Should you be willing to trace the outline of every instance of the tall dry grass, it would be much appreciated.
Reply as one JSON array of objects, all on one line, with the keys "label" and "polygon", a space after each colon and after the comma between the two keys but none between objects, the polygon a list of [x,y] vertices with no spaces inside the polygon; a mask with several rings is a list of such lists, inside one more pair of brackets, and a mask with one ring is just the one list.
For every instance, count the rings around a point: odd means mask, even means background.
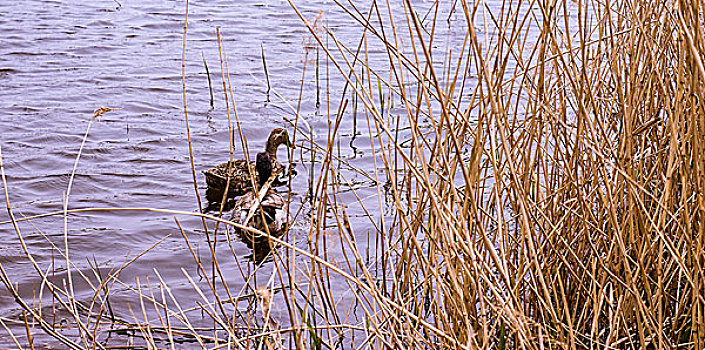
[{"label": "tall dry grass", "polygon": [[[310,32],[320,55],[314,70],[326,80],[346,80],[345,90],[337,96],[323,86],[322,106],[333,116],[325,143],[315,144],[308,128],[297,129],[298,144],[306,146],[318,166],[311,169],[312,210],[306,242],[278,239],[271,276],[261,288],[228,289],[217,261],[209,270],[193,255],[204,276],[214,275],[205,288],[186,275],[202,301],[188,311],[173,297],[162,279],[150,290],[135,289],[145,319],[139,322],[106,315],[109,287],[122,283],[115,274],[100,277],[95,289],[98,307],[78,308],[71,292],[42,275],[51,293],[72,315],[80,341],[67,338],[22,298],[16,300],[27,312],[26,325],[39,324],[45,331],[73,349],[102,348],[93,330],[106,323],[132,328],[147,348],[180,347],[185,339],[202,348],[354,348],[513,349],[703,348],[705,332],[703,268],[705,169],[703,143],[705,133],[702,2],[676,1],[634,2],[508,1],[488,9],[483,2],[456,1],[452,5],[465,31],[461,47],[436,48],[436,26],[443,22],[439,2],[423,17],[409,0],[361,7],[335,1],[362,28],[359,42],[343,43],[320,21],[308,21],[291,0],[290,5]],[[354,204],[368,211],[377,230],[364,243],[341,201],[344,176],[335,165],[342,161],[335,151],[340,123],[351,114],[346,108],[356,108],[356,126],[370,134],[376,171],[356,168],[352,159],[346,164],[376,181],[377,199]],[[367,51],[372,42],[386,48],[387,64],[374,66]],[[276,319],[270,313],[274,296],[280,295],[289,317]],[[190,320],[193,309],[211,321],[211,327],[195,327]],[[253,306],[246,314],[232,311],[231,304],[250,299]],[[391,113],[391,101],[401,101],[404,113]],[[233,222],[199,214],[203,219],[233,226]],[[1,273],[7,290],[14,293],[11,277]],[[243,266],[240,272],[245,282],[255,276]],[[150,321],[147,314],[156,310],[160,322]],[[342,260],[328,255],[334,244]],[[193,213],[133,208],[182,215]],[[363,247],[377,247],[372,254]]]}]

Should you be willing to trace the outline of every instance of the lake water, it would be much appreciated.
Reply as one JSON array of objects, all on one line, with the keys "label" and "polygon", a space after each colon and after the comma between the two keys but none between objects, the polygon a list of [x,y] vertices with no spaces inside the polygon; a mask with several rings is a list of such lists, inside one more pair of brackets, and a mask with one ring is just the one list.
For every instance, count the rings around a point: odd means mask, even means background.
[{"label": "lake water", "polygon": [[[91,125],[69,198],[69,208],[162,208],[197,213],[198,207],[192,181],[182,97],[181,58],[185,1],[156,0],[46,1],[0,1],[0,143],[13,211],[17,218],[59,211],[76,156],[94,110],[100,106],[122,109],[106,113]],[[325,145],[344,81],[331,63],[326,67],[323,53],[319,50],[320,81],[315,81],[316,52],[309,32],[286,1],[266,0],[218,1],[192,1],[189,8],[186,60],[186,95],[199,195],[205,206],[205,183],[201,171],[228,159],[228,124],[223,93],[216,29],[220,27],[242,133],[247,137],[252,154],[262,147],[271,128],[286,127],[292,135],[296,106],[300,103],[300,118],[313,129],[315,142]],[[115,284],[110,293],[115,313],[128,320],[140,320],[134,286],[153,287],[159,283],[156,271],[185,308],[194,307],[199,297],[183,274],[182,269],[206,287],[172,215],[141,211],[94,211],[69,216],[67,237],[77,300],[89,304],[94,291],[77,277],[78,270],[94,279],[90,264],[97,264],[104,275],[160,242],[119,274],[123,285]],[[60,215],[21,222],[20,227],[27,246],[42,271],[48,271],[61,287],[66,276],[63,221]],[[21,249],[12,225],[0,225],[0,262],[25,299],[50,311],[51,301],[46,290],[40,299],[40,277]],[[299,133],[293,159],[299,172],[292,182],[292,207],[297,213],[288,241],[305,249],[311,219],[308,199],[309,174],[319,175],[305,163],[310,156]],[[381,219],[377,189],[369,178],[352,170],[340,170],[375,217],[367,218],[351,192],[344,192],[340,198],[349,208],[362,250],[367,249],[368,234]],[[361,26],[331,1],[295,1],[300,11],[311,21],[319,14],[340,41],[354,49],[362,33]],[[374,172],[373,156],[366,124],[358,120],[359,135],[353,140],[353,120],[349,107],[337,135],[336,153],[359,169]],[[233,271],[225,278],[234,294],[246,284],[239,270],[251,265],[248,247],[235,241],[230,249],[221,237],[217,252],[222,271]],[[434,47],[442,53],[449,44],[462,43],[465,28],[461,14],[448,15],[451,2],[440,7],[439,38]],[[20,340],[26,341],[21,310],[4,287],[0,291],[0,316]],[[210,267],[208,247],[199,218],[176,216],[205,267]],[[370,66],[387,67],[388,56],[376,43],[370,40]],[[35,326],[36,348],[64,348]],[[125,345],[128,335],[102,333],[106,345]],[[413,1],[420,16],[427,16],[433,2]],[[204,59],[210,69],[215,104],[211,108]],[[274,304],[274,317],[286,324],[286,306]],[[264,49],[272,90],[268,98],[262,59]],[[0,329],[0,347],[13,347],[13,341]],[[350,298],[343,283],[335,299]],[[390,113],[400,115],[406,113],[397,101]],[[236,140],[235,157],[240,159],[244,151]],[[336,245],[330,245],[330,260],[336,260]],[[262,276],[271,275],[271,262],[264,266]],[[370,7],[368,2],[355,3],[361,10]],[[9,220],[5,210],[0,220]],[[282,148],[279,159],[287,159]]]}]

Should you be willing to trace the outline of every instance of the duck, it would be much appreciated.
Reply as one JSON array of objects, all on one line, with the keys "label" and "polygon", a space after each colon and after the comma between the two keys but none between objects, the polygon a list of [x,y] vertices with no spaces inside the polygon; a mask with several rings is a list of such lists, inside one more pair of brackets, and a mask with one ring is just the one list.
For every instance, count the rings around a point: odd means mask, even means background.
[{"label": "duck", "polygon": [[[271,178],[274,163],[271,159],[271,155],[267,152],[257,153],[255,168],[259,175],[257,189],[248,191],[235,202],[230,220],[241,225],[258,230],[265,233],[264,235],[235,227],[234,231],[243,243],[250,247],[256,256],[258,250],[270,249],[271,243],[266,233],[275,237],[280,237],[287,230],[289,218],[287,203],[283,196],[274,189],[265,185],[275,179]],[[261,198],[258,204],[258,197]]]},{"label": "duck", "polygon": [[[230,178],[230,182],[228,186],[228,198],[240,196],[252,189],[252,183],[249,168],[254,167],[255,182],[257,182],[259,177],[255,165],[255,161],[248,162],[244,159],[240,159],[223,163],[207,170],[203,171],[208,188],[207,193],[208,200],[212,202],[220,202],[226,187],[228,177]],[[264,152],[272,163],[272,168],[274,172],[284,167],[277,161],[277,151],[280,145],[284,145],[290,148],[293,148],[286,129],[280,128],[276,128],[271,131],[266,143]],[[284,185],[285,181],[275,181],[274,186]]]}]

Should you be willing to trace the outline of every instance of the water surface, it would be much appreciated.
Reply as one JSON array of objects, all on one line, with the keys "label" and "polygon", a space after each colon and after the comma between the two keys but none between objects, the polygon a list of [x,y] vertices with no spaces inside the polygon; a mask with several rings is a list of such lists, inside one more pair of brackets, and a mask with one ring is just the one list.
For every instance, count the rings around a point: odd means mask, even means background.
[{"label": "water surface", "polygon": [[[69,208],[163,208],[197,213],[198,208],[189,159],[182,91],[181,60],[185,2],[161,0],[81,1],[1,1],[0,8],[0,142],[13,212],[19,218],[61,210],[71,171],[94,109],[100,106],[122,108],[105,114],[91,125],[69,198]],[[331,79],[315,81],[316,52],[310,34],[286,1],[245,0],[241,1],[195,1],[190,4],[185,65],[187,106],[200,199],[205,202],[205,182],[200,172],[228,159],[228,124],[223,92],[216,28],[220,28],[242,133],[247,137],[252,154],[262,147],[271,128],[286,127],[293,134],[294,111],[301,96],[300,116],[312,129],[315,141],[324,145],[344,81],[319,51],[320,75],[328,69]],[[125,285],[114,285],[111,300],[119,316],[135,321],[128,304],[135,302],[135,293],[128,288],[158,284],[157,271],[185,307],[193,307],[198,297],[182,271],[197,279],[200,273],[172,215],[141,211],[98,211],[68,216],[67,238],[77,300],[90,304],[93,290],[77,277],[78,271],[93,277],[92,263],[105,273],[152,248],[119,274]],[[66,259],[51,248],[54,243],[64,252],[64,223],[59,215],[20,223],[23,237],[39,268],[58,281],[66,278]],[[38,301],[40,277],[21,249],[12,225],[0,225],[0,261],[25,299]],[[301,146],[293,156],[299,173],[292,184],[292,207],[301,209],[288,240],[305,248],[310,218],[307,197],[310,167],[305,164],[311,155]],[[354,48],[362,33],[360,26],[332,2],[302,1],[295,4],[312,21],[319,12],[341,41]],[[375,170],[367,127],[355,129],[361,133],[353,140],[353,119],[349,108],[338,133],[340,157],[371,173]],[[233,254],[221,236],[217,254],[222,269],[234,273],[225,277],[231,290],[239,291],[245,283],[237,271],[250,263],[246,246],[234,241]],[[365,218],[352,191],[344,191],[340,198],[347,203],[362,250],[380,217]],[[340,171],[371,212],[379,212],[377,191],[372,180],[354,171]],[[209,266],[207,242],[198,218],[177,216],[193,248]],[[24,325],[18,322],[21,310],[4,288],[0,293],[0,314],[20,340],[24,339]],[[448,42],[438,41],[434,49],[443,52],[449,43],[459,43],[465,30],[461,25],[446,27]],[[384,50],[370,42],[370,62],[378,67],[387,67]],[[36,328],[35,347],[62,348]],[[268,97],[261,56],[264,48],[272,91]],[[209,66],[215,97],[211,108],[204,58]],[[432,2],[416,1],[417,13],[426,14]],[[275,306],[274,317],[286,318],[285,305]],[[126,336],[115,336],[105,344],[124,344]],[[403,116],[404,110],[399,102],[389,113]],[[0,346],[14,346],[10,338],[0,335]],[[330,94],[315,92],[324,83],[330,87]],[[236,159],[244,154],[238,140],[235,151]],[[451,24],[464,20],[456,14],[450,16]],[[42,299],[44,308],[50,308],[51,297]],[[335,246],[330,246],[330,259],[336,260]],[[369,8],[369,2],[359,2],[358,8]],[[298,145],[303,145],[303,136],[297,135]],[[339,294],[339,300],[352,297]],[[9,219],[4,211],[0,220]]]}]

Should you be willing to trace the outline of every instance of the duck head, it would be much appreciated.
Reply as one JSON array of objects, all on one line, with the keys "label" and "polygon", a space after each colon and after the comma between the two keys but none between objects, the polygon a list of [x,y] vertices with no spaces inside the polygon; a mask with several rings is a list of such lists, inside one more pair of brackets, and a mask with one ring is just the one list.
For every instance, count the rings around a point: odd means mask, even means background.
[{"label": "duck head", "polygon": [[276,160],[276,153],[279,145],[283,144],[289,148],[293,148],[293,145],[291,143],[286,129],[280,128],[274,128],[271,132],[268,138],[266,146],[266,151],[273,160]]}]

